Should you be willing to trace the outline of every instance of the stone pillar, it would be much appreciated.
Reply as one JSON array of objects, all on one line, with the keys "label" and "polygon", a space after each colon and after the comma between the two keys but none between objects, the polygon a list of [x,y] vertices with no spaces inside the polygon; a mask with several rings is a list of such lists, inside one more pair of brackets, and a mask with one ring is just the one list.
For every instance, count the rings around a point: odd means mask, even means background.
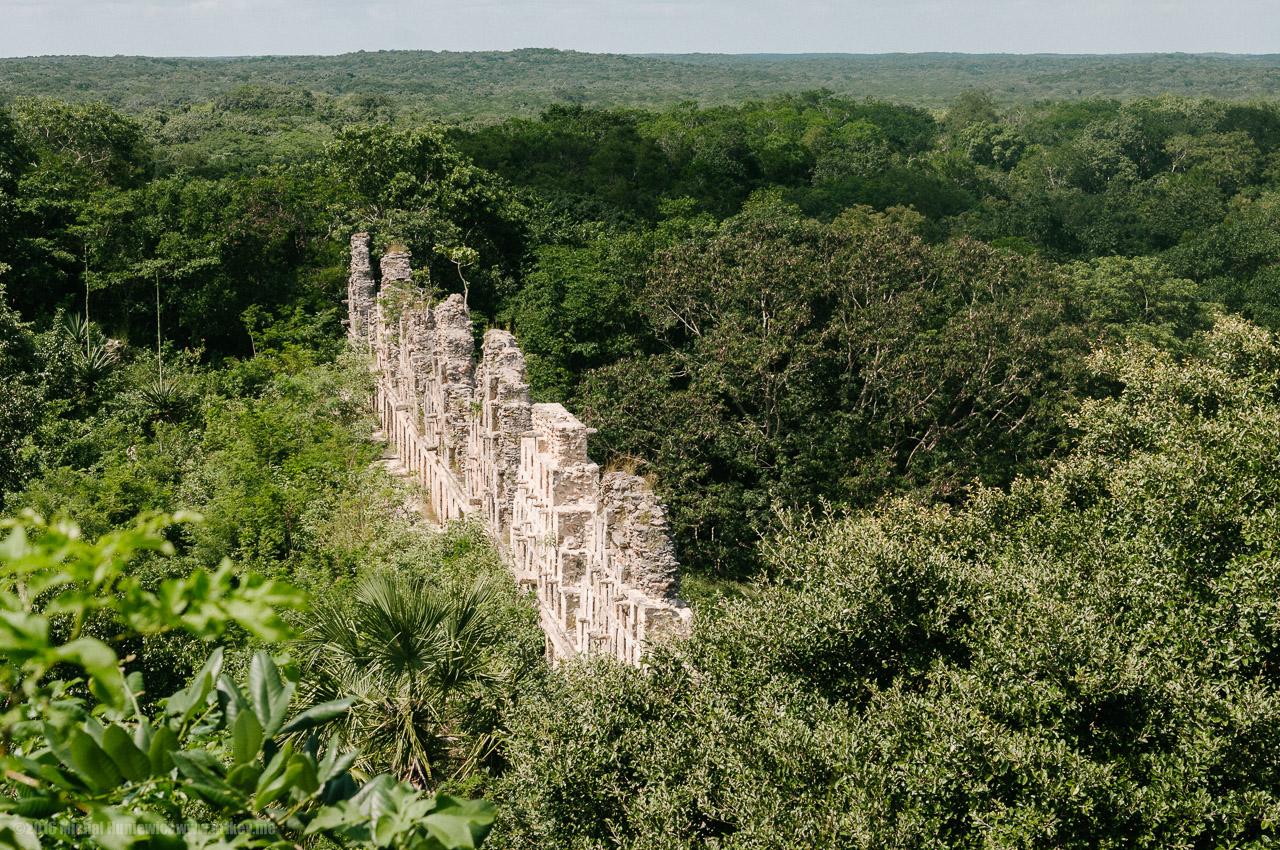
[{"label": "stone pillar", "polygon": [[587,438],[595,430],[586,427],[560,404],[534,404],[531,410],[532,444],[525,438],[526,449],[533,452],[532,470],[522,470],[522,477],[529,472],[535,505],[533,536],[540,544],[541,557],[539,589],[542,605],[552,612],[555,623],[580,652],[578,621],[583,617],[583,591],[595,545],[594,536],[599,468],[587,455]]},{"label": "stone pillar", "polygon": [[521,437],[531,426],[530,390],[526,378],[525,360],[512,335],[507,331],[492,329],[485,333],[482,357],[476,375],[476,388],[473,406],[479,405],[478,415],[472,417],[468,452],[472,471],[468,481],[470,495],[479,499],[492,530],[502,543],[509,543],[513,507],[521,458]]},{"label": "stone pillar", "polygon": [[408,315],[404,333],[406,346],[409,352],[409,366],[413,379],[413,391],[420,410],[423,406],[422,402],[429,392],[433,374],[433,333],[435,329],[434,315],[425,305],[418,303]]},{"label": "stone pillar", "polygon": [[406,282],[411,280],[411,254],[406,250],[393,250],[384,255],[381,260],[381,275],[384,288],[391,282],[401,281]]},{"label": "stone pillar", "polygon": [[371,275],[371,263],[369,250],[370,238],[368,233],[356,233],[351,238],[351,263],[347,301],[348,309],[348,330],[350,341],[363,348],[368,348],[372,342],[374,302],[377,286]]},{"label": "stone pillar", "polygon": [[433,309],[434,363],[439,390],[438,409],[441,426],[440,445],[443,459],[460,480],[465,478],[467,464],[465,455],[469,441],[475,369],[474,362],[475,341],[470,313],[461,296],[456,294],[450,296]]},{"label": "stone pillar", "polygon": [[376,332],[382,336],[378,343],[383,349],[382,366],[384,370],[384,380],[391,384],[402,406],[408,403],[407,399],[414,381],[408,360],[406,329],[411,322],[412,307],[416,299],[411,282],[411,255],[406,249],[387,252],[381,259],[381,285],[377,296],[378,311]]}]

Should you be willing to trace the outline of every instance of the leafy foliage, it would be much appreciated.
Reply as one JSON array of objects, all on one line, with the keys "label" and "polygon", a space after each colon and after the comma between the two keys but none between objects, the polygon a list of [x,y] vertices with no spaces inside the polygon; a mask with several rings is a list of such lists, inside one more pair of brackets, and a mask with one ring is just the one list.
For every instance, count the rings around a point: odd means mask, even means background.
[{"label": "leafy foliage", "polygon": [[351,600],[316,607],[296,647],[311,702],[343,694],[353,705],[341,725],[344,739],[363,746],[360,764],[366,770],[385,768],[401,779],[422,788],[434,787],[443,778],[463,778],[493,759],[498,731],[494,724],[504,699],[528,671],[528,664],[514,669],[505,667],[494,651],[501,645],[501,628],[494,615],[500,591],[492,584],[478,583],[464,593],[430,588],[420,579],[415,581],[384,574],[364,576],[353,589]]},{"label": "leafy foliage", "polygon": [[1276,629],[1276,427],[1280,423],[1279,348],[1269,333],[1235,319],[1222,319],[1205,341],[1206,353],[1181,365],[1149,347],[1098,354],[1093,365],[1123,383],[1121,395],[1082,406],[1079,447],[1045,477],[1021,479],[1008,491],[980,490],[958,511],[901,500],[878,510],[815,523],[794,513],[769,548],[776,578],[747,597],[704,610],[691,641],[645,673],[596,665],[568,670],[515,724],[504,811],[508,846],[728,846],[978,847],[999,844],[1113,847],[1266,843],[1276,824]]},{"label": "leafy foliage", "polygon": [[481,290],[471,304],[482,312],[493,313],[497,297],[509,292],[514,262],[522,252],[526,211],[494,178],[458,155],[435,128],[395,131],[383,125],[345,128],[326,149],[327,160],[345,193],[346,219],[351,230],[372,230],[382,248],[401,243],[431,269],[430,278],[439,286],[468,290],[468,283],[460,270],[480,257],[484,260],[470,271]]},{"label": "leafy foliage", "polygon": [[36,382],[37,363],[35,341],[30,329],[6,303],[4,286],[0,283],[0,508],[4,507],[4,491],[17,486],[32,471],[27,444],[39,424],[39,403],[43,397],[42,387]]},{"label": "leafy foliage", "polygon": [[[493,814],[487,806],[420,794],[399,781],[504,799],[502,842],[516,846],[1229,846],[1270,841],[1275,825],[1273,565],[1277,353],[1275,184],[1280,172],[1280,112],[1274,104],[1188,99],[1208,83],[1235,99],[1273,73],[1269,61],[1216,57],[610,57],[526,51],[494,54],[234,60],[4,60],[1,86],[26,85],[0,114],[0,485],[8,509],[75,518],[98,545],[85,544],[56,522],[4,543],[50,583],[35,590],[8,572],[3,756],[11,766],[0,840],[30,848],[22,806],[51,804],[49,844],[82,842],[96,822],[240,823],[242,833],[93,837],[101,843],[475,845]],[[352,230],[373,230],[375,251],[410,248],[427,298],[459,290],[481,320],[518,333],[537,400],[562,401],[600,431],[592,451],[642,467],[669,506],[699,624],[694,637],[637,671],[584,663],[527,677],[544,645],[532,610],[479,524],[426,535],[410,493],[371,467],[368,367],[337,333],[346,278],[344,242]],[[39,97],[64,69],[165,71],[147,92],[117,73],[99,89],[129,111]],[[303,672],[254,650],[291,632],[303,628]],[[199,510],[206,522],[129,531],[137,513]],[[279,579],[311,589],[317,613],[272,614],[300,600]],[[426,124],[445,109],[499,123]],[[1191,84],[1168,96],[1160,74],[1175,72]],[[833,90],[801,91],[812,73]]]},{"label": "leafy foliage", "polygon": [[743,55],[687,54],[629,56],[542,49],[507,51],[374,51],[332,56],[276,56],[202,59],[68,56],[0,59],[0,96],[40,94],[69,99],[104,97],[115,107],[143,112],[191,109],[191,105],[208,103],[233,114],[276,116],[282,112],[306,115],[313,126],[319,120],[404,120],[408,118],[501,120],[512,115],[532,117],[557,103],[605,108],[664,109],[689,100],[714,105],[826,86],[843,96],[871,96],[932,109],[944,109],[971,90],[989,90],[1000,105],[1156,96],[1176,86],[1181,94],[1252,102],[1273,96],[1280,73],[1275,57],[1208,54],[1030,56],[941,54],[825,55]]},{"label": "leafy foliage", "polygon": [[719,233],[680,244],[656,259],[638,303],[665,350],[649,357],[624,359],[590,374],[580,397],[582,412],[611,447],[649,460],[679,526],[681,550],[695,561],[741,571],[772,508],[812,505],[820,498],[865,503],[894,487],[925,485],[952,493],[976,476],[998,483],[1029,467],[1019,457],[1044,457],[1036,442],[1056,440],[1055,408],[1039,406],[1082,355],[1081,340],[1062,319],[1063,301],[1055,280],[1039,264],[969,243],[935,250],[893,218],[846,216],[828,228],[800,218],[786,208],[764,207],[727,222]]},{"label": "leafy foliage", "polygon": [[[254,655],[244,687],[222,672],[223,650],[217,647],[188,686],[164,700],[164,713],[151,718],[139,707],[140,673],[123,674],[125,663],[110,645],[132,634],[154,634],[177,629],[207,640],[237,626],[264,640],[279,640],[290,633],[276,609],[301,601],[288,587],[250,575],[233,583],[230,564],[211,575],[200,570],[149,592],[127,568],[143,552],[173,553],[160,531],[179,518],[160,517],[92,544],[81,540],[75,526],[47,526],[35,516],[5,523],[8,533],[0,546],[4,580],[0,588],[0,640],[6,653],[0,683],[5,692],[3,728],[6,800],[0,807],[6,846],[78,846],[86,833],[102,846],[189,846],[232,837],[239,846],[271,846],[312,832],[347,837],[355,847],[477,847],[492,820],[492,807],[443,797],[426,799],[384,776],[360,788],[347,772],[357,754],[320,746],[313,731],[348,710],[350,699],[320,704],[289,717],[295,686],[264,651]],[[83,670],[96,707],[76,693],[75,683],[49,677],[64,669]],[[212,831],[195,820],[199,805],[230,820]],[[120,634],[107,641],[84,633],[88,623]],[[38,839],[33,819],[44,819]]]}]

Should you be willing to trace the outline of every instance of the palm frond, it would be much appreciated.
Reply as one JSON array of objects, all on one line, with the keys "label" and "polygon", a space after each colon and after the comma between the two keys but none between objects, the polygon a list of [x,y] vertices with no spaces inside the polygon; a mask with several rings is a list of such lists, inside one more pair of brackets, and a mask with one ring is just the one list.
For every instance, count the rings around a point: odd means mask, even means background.
[{"label": "palm frond", "polygon": [[187,402],[187,396],[183,389],[174,382],[158,379],[138,390],[147,409],[151,419],[170,421],[174,420]]},{"label": "palm frond", "polygon": [[94,384],[106,376],[115,365],[118,359],[116,352],[110,343],[92,322],[83,316],[71,314],[64,317],[62,329],[71,344],[72,352],[70,357],[72,367],[79,381],[86,384]]},{"label": "palm frond", "polygon": [[[501,591],[491,583],[480,581],[463,593],[450,593],[413,578],[380,573],[362,577],[345,603],[321,603],[313,609],[311,620],[294,647],[304,674],[304,696],[314,703],[349,695],[358,698],[344,721],[346,742],[362,747],[361,768],[373,772],[388,770],[420,787],[429,787],[447,775],[472,772],[493,753],[500,736],[495,729],[475,729],[476,707],[494,702],[517,677],[494,660],[500,629],[494,615]],[[497,718],[497,712],[484,712],[486,717]]]}]

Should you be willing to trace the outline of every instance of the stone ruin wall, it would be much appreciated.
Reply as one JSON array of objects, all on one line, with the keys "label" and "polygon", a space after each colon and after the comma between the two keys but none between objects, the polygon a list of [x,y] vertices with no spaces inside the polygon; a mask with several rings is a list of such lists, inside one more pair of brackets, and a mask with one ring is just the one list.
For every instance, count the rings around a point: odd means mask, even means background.
[{"label": "stone ruin wall", "polygon": [[602,652],[632,664],[640,664],[646,645],[687,630],[691,614],[679,597],[679,570],[664,508],[640,477],[620,472],[602,473],[586,452],[589,429],[560,404],[531,404],[524,357],[510,332],[487,330],[478,358],[469,310],[458,294],[430,307],[412,283],[409,254],[392,251],[381,258],[381,286],[373,279],[367,233],[352,236],[348,326],[351,343],[369,352],[379,376],[374,406],[390,443],[423,489],[434,517],[444,521],[480,513],[522,586],[535,592],[550,654],[557,659]]}]

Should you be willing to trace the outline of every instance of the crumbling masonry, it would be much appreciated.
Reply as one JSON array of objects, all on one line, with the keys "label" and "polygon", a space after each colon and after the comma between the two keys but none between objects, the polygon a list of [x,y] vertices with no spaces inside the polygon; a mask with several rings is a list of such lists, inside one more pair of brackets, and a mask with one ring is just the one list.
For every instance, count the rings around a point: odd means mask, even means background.
[{"label": "crumbling masonry", "polygon": [[352,236],[348,326],[351,343],[369,351],[377,370],[376,411],[405,468],[421,483],[431,510],[440,521],[481,513],[522,586],[535,590],[551,656],[566,659],[582,653],[606,653],[633,665],[641,662],[646,645],[687,629],[691,612],[678,597],[679,571],[664,509],[640,477],[620,472],[602,473],[586,452],[590,430],[560,404],[531,404],[523,355],[510,332],[489,329],[477,360],[470,311],[458,294],[430,307],[412,282],[408,253],[391,250],[381,258],[381,286],[372,277],[368,234]]}]

